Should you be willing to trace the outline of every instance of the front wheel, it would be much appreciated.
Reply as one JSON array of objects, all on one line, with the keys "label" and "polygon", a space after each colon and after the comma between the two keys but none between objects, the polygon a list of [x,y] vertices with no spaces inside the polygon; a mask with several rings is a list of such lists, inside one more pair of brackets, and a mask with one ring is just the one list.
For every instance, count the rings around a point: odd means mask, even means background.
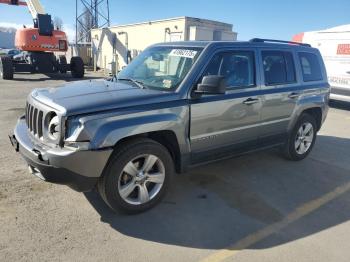
[{"label": "front wheel", "polygon": [[305,113],[301,115],[301,116],[290,133],[287,142],[284,147],[284,154],[287,159],[296,161],[304,159],[311,151],[314,145],[316,139],[317,131],[317,127],[315,118],[309,114]]},{"label": "front wheel", "polygon": [[98,188],[102,198],[114,211],[121,210],[130,213],[135,213],[142,212],[156,205],[164,196],[169,186],[171,178],[174,172],[174,166],[172,158],[168,150],[160,144],[150,139],[138,139],[123,145],[112,156],[107,166],[103,176],[98,183]]}]

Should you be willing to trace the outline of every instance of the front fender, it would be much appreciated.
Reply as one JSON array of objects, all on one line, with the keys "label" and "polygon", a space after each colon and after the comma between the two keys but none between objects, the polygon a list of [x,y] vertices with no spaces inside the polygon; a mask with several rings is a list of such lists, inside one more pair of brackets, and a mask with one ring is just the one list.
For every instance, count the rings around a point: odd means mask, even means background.
[{"label": "front fender", "polygon": [[91,148],[96,149],[116,146],[114,145],[122,139],[133,136],[147,133],[166,130],[174,132],[181,152],[185,153],[189,151],[188,129],[189,121],[189,109],[186,105],[180,107],[148,111],[144,112],[133,113],[120,115],[115,115],[88,121],[84,125],[85,133],[90,133],[90,138]]}]

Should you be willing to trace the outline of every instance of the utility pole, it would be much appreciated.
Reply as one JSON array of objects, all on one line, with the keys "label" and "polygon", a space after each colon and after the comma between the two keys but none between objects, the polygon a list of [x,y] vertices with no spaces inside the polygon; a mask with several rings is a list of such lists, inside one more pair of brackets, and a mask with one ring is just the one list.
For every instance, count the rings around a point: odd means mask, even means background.
[{"label": "utility pole", "polygon": [[[91,29],[97,28],[110,27],[110,17],[109,4],[109,0],[76,0],[76,44],[85,43],[83,44],[91,43]],[[90,23],[86,21],[90,21]],[[89,41],[86,40],[89,39]]]}]

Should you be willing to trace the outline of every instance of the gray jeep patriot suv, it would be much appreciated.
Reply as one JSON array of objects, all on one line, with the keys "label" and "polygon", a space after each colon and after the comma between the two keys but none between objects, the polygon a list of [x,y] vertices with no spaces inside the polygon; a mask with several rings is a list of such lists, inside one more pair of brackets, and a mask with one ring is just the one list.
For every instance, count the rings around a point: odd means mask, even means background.
[{"label": "gray jeep patriot suv", "polygon": [[16,150],[20,152],[28,164],[30,172],[46,181],[67,185],[78,191],[88,191],[96,186],[105,202],[114,210],[120,209],[129,212],[144,211],[159,202],[168,189],[174,172],[180,173],[193,166],[263,148],[279,146],[288,159],[301,160],[309,154],[315,142],[316,135],[325,119],[328,111],[329,90],[325,68],[319,51],[308,45],[274,40],[254,39],[247,42],[184,42],[156,44],[146,49],[114,78],[108,80],[82,81],[67,84],[58,88],[34,89],[27,99],[25,116],[20,118],[10,139]]}]

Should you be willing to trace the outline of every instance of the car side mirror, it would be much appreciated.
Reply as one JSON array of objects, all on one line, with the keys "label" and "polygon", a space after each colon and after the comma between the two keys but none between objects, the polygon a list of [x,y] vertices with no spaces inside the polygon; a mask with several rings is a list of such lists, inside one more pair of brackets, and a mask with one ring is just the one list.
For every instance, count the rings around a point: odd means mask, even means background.
[{"label": "car side mirror", "polygon": [[225,79],[224,81],[224,76],[216,75],[211,75],[207,76],[204,76],[201,83],[197,85],[197,89],[193,92],[196,94],[203,94],[201,95],[210,94],[225,94],[226,88]]}]

